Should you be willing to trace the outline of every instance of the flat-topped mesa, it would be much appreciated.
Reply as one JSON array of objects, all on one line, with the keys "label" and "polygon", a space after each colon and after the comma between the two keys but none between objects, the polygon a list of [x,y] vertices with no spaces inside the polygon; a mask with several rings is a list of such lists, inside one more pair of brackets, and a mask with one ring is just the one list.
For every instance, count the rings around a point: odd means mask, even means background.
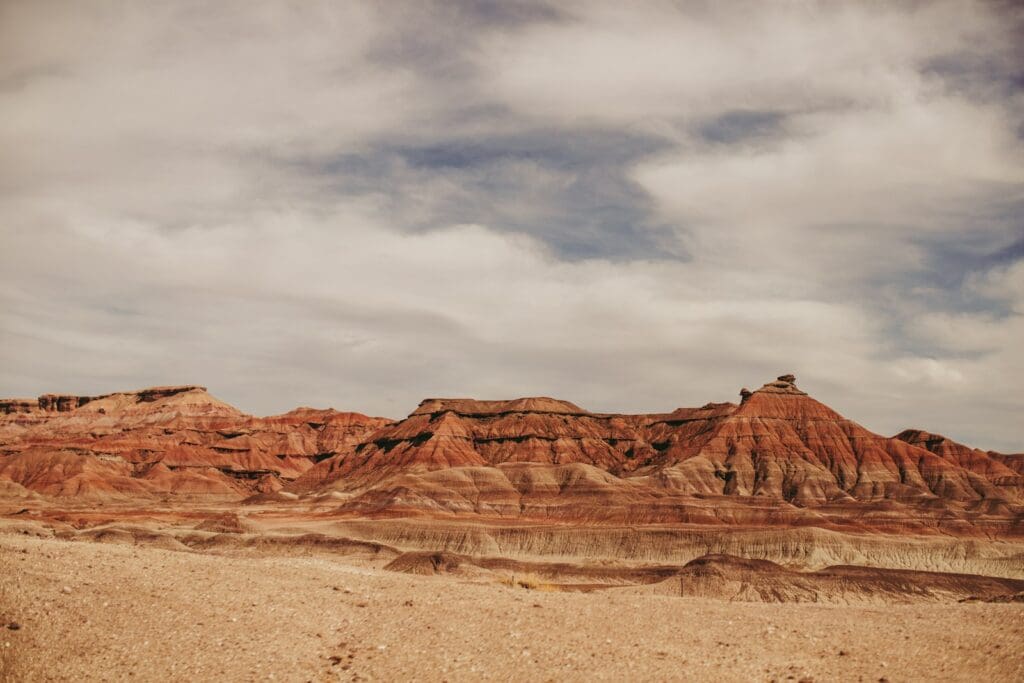
[{"label": "flat-topped mesa", "polygon": [[497,415],[511,413],[548,413],[572,415],[588,415],[589,412],[570,402],[546,397],[527,397],[511,400],[480,400],[464,398],[431,398],[423,400],[411,415],[429,415],[450,412],[465,416],[482,415]]}]

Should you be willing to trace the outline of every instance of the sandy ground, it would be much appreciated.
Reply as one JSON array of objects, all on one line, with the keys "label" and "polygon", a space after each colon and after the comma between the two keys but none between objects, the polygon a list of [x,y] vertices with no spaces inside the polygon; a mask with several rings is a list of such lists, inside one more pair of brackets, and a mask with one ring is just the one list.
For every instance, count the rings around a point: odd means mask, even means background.
[{"label": "sandy ground", "polygon": [[325,556],[299,557],[224,556],[135,546],[0,535],[0,618],[21,627],[0,631],[8,680],[538,680],[855,680],[872,681],[937,680],[1024,681],[1024,606],[1017,604],[930,604],[877,607],[736,603],[642,594],[628,588],[588,593],[546,592],[450,577],[404,575]]}]

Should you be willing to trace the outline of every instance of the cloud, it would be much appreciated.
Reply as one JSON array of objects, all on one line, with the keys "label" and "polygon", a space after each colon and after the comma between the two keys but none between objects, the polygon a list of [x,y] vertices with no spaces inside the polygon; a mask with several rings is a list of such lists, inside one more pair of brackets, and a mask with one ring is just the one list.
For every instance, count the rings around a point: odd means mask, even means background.
[{"label": "cloud", "polygon": [[593,120],[652,124],[738,110],[780,111],[840,108],[884,103],[909,84],[931,74],[949,74],[955,65],[983,62],[992,70],[1009,71],[1018,51],[1012,24],[1020,18],[999,13],[979,3],[938,2],[917,7],[814,3],[644,3],[641,10],[631,4],[570,2],[575,21],[532,25],[518,32],[494,35],[485,46],[491,68],[487,81],[500,98],[516,106],[523,116],[556,117],[572,121]]},{"label": "cloud", "polygon": [[595,410],[653,411],[734,398],[738,389],[792,370],[814,395],[880,433],[918,425],[985,447],[1024,451],[1019,427],[1021,367],[1024,170],[1020,131],[1024,110],[1016,63],[1020,13],[1009,6],[951,3],[888,6],[673,3],[535,3],[175,4],[161,8],[5,2],[0,22],[0,394],[91,393],[163,383],[198,382],[246,410],[267,413],[312,403],[400,417],[429,395],[555,395]]},{"label": "cloud", "polygon": [[484,223],[492,230],[533,235],[543,240],[562,257],[573,259],[596,257],[620,260],[632,258],[685,258],[685,251],[672,230],[653,221],[651,199],[627,174],[630,164],[661,146],[658,141],[613,130],[569,131],[528,129],[511,134],[497,134],[485,137],[443,135],[392,141],[360,154],[299,160],[299,164],[316,176],[326,192],[378,200],[393,222],[415,231],[462,223]]}]

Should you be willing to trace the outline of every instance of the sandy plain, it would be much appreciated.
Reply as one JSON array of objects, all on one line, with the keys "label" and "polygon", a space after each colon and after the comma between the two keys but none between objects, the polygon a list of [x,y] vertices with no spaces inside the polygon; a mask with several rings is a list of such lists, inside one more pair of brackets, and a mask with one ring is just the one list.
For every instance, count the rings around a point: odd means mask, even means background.
[{"label": "sandy plain", "polygon": [[3,680],[105,681],[210,680],[238,681],[421,680],[432,681],[511,680],[930,681],[1024,681],[1024,605],[945,602],[863,605],[752,603],[656,594],[644,586],[565,591],[540,582],[499,573],[423,576],[386,571],[386,559],[312,549],[171,549],[109,537],[107,543],[34,534],[32,525],[5,525],[0,532],[0,608]]}]

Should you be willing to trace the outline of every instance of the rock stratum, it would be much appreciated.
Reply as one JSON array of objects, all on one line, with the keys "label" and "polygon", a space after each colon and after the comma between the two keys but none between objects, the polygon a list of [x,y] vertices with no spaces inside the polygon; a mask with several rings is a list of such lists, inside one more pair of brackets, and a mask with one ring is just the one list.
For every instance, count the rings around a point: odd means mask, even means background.
[{"label": "rock stratum", "polygon": [[793,375],[784,375],[755,391],[742,390],[739,403],[715,403],[658,414],[595,414],[571,403],[545,397],[498,401],[435,398],[424,400],[407,418],[397,421],[348,412],[302,408],[275,417],[248,416],[196,386],[160,387],[93,397],[48,394],[35,399],[0,400],[0,497],[22,499],[207,499],[325,505],[335,514],[364,518],[441,518],[605,525],[696,525],[814,527],[837,530],[1012,537],[1024,535],[1024,456],[981,451],[917,429],[889,437],[875,434],[798,390]]}]

